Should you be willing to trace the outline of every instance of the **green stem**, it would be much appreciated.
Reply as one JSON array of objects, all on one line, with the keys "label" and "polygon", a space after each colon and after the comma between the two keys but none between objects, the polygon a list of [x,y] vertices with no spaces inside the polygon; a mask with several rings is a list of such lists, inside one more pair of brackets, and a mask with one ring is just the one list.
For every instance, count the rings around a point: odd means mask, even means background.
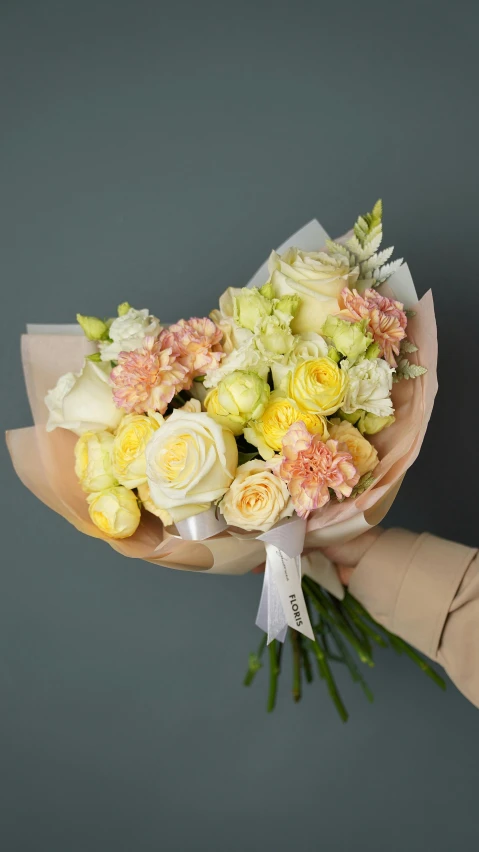
[{"label": "green stem", "polygon": [[293,700],[296,702],[300,701],[301,697],[301,641],[300,634],[295,630],[291,628],[290,634],[293,652],[293,683],[292,688]]},{"label": "green stem", "polygon": [[301,646],[302,654],[302,663],[304,671],[305,677],[307,683],[311,683],[313,680],[313,674],[310,660],[308,651],[303,641]]},{"label": "green stem", "polygon": [[324,652],[319,643],[315,641],[311,643],[311,648],[316,658],[320,677],[326,681],[328,690],[339,715],[343,722],[348,721],[348,713],[342,700],[338,690],[333,676],[329,666]]},{"label": "green stem", "polygon": [[367,699],[372,703],[374,699],[373,695],[355,662],[340,634],[335,628],[331,628],[334,640],[339,652],[342,656],[342,660],[346,665],[354,682],[359,683]]},{"label": "green stem", "polygon": [[273,640],[268,647],[270,667],[269,692],[267,706],[267,712],[272,712],[275,706],[277,693],[277,687],[279,671],[277,648],[277,640]]},{"label": "green stem", "polygon": [[372,667],[374,664],[368,649],[359,641],[355,633],[351,630],[347,621],[343,618],[338,616],[338,613],[330,608],[330,602],[323,594],[319,586],[307,577],[303,577],[303,583],[304,591],[308,594],[319,613],[328,624],[336,626],[354,648],[361,661]]},{"label": "green stem", "polygon": [[257,654],[250,654],[249,661],[249,666],[243,682],[245,686],[251,685],[256,674],[262,666],[261,660],[267,641],[267,636],[265,633],[259,645]]}]

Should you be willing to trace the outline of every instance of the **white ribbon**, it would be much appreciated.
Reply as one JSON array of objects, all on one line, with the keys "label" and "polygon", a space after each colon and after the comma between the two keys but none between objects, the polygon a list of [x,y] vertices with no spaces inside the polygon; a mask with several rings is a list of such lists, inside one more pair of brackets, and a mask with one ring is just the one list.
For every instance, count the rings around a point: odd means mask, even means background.
[{"label": "white ribbon", "polygon": [[303,550],[306,531],[306,521],[298,518],[284,522],[258,538],[266,543],[266,563],[262,593],[256,623],[267,635],[267,644],[276,639],[283,643],[289,626],[313,640],[314,636],[301,585],[301,554]]}]

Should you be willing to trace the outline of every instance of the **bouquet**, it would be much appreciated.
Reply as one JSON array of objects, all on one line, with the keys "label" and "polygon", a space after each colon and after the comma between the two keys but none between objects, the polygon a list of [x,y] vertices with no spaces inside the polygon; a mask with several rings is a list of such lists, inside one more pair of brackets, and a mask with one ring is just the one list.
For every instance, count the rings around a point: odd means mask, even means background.
[{"label": "bouquet", "polygon": [[342,662],[370,698],[360,664],[373,665],[373,645],[387,645],[407,654],[440,684],[442,680],[411,647],[379,626],[343,588],[333,567],[319,548],[349,540],[382,520],[396,495],[405,472],[419,453],[436,394],[437,339],[431,292],[418,302],[410,272],[402,260],[391,260],[393,248],[382,248],[382,205],[379,200],[371,212],[358,218],[352,231],[334,242],[314,220],[273,253],[246,287],[228,287],[209,317],[182,319],[165,327],[150,311],[120,304],[115,318],[105,319],[77,314],[77,327],[30,327],[22,339],[22,359],[35,427],[8,432],[8,445],[19,477],[40,499],[88,535],[104,539],[120,553],[172,568],[242,575],[265,563],[263,588],[256,623],[265,634],[257,653],[251,654],[245,684],[253,682],[267,644],[270,667],[268,710],[274,708],[283,645],[288,631],[292,640],[293,698],[300,699],[303,681],[310,682],[316,667],[344,721],[348,716],[335,682],[332,663]]}]

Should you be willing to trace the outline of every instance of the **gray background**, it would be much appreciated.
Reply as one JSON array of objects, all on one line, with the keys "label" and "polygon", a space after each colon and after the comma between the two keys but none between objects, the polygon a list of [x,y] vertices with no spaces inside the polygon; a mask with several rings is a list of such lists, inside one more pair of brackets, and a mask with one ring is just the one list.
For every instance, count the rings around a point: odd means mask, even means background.
[{"label": "gray background", "polygon": [[[10,429],[31,423],[21,375],[18,340],[25,322],[69,322],[77,311],[107,315],[125,298],[168,319],[209,312],[226,285],[243,285],[271,248],[315,215],[336,235],[380,196],[384,199],[386,236],[409,261],[420,294],[434,287],[440,338],[440,394],[424,447],[387,520],[477,545],[477,522],[472,489],[477,483],[477,424],[471,419],[477,396],[477,150],[477,16],[472,2],[313,2],[279,3],[9,2],[0,2],[1,170],[0,174],[2,424]],[[0,601],[1,752],[0,847],[7,852],[146,852],[150,850],[366,850],[370,852],[471,849],[478,843],[479,715],[451,684],[445,696],[404,660],[383,654],[370,678],[377,699],[371,708],[345,679],[343,689],[352,716],[343,727],[318,683],[293,707],[286,675],[275,715],[265,715],[266,677],[248,691],[240,686],[247,656],[258,640],[253,625],[261,582],[259,577],[228,579],[179,573],[124,559],[102,544],[82,536],[40,503],[17,481],[2,448],[2,579]]]}]

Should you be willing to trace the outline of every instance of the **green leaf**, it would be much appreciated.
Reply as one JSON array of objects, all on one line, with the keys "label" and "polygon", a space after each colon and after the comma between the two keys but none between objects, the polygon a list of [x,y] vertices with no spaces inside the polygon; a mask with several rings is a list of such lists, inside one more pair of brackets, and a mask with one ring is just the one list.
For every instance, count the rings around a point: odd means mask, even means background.
[{"label": "green leaf", "polygon": [[249,453],[240,451],[238,453],[238,465],[244,464],[254,459],[259,457],[258,451]]},{"label": "green leaf", "polygon": [[426,373],[428,368],[415,364],[411,364],[405,357],[397,363],[396,371],[393,376],[393,381],[397,382],[403,379],[407,380],[416,378]]},{"label": "green leaf", "polygon": [[86,360],[88,360],[94,362],[101,362],[101,353],[97,352],[86,356]]},{"label": "green leaf", "polygon": [[406,338],[401,341],[400,348],[401,353],[402,352],[411,353],[418,351],[418,347],[413,343]]},{"label": "green leaf", "polygon": [[374,484],[375,478],[372,472],[370,472],[363,475],[353,489],[351,493],[350,497],[353,498],[358,496],[364,492]]}]

